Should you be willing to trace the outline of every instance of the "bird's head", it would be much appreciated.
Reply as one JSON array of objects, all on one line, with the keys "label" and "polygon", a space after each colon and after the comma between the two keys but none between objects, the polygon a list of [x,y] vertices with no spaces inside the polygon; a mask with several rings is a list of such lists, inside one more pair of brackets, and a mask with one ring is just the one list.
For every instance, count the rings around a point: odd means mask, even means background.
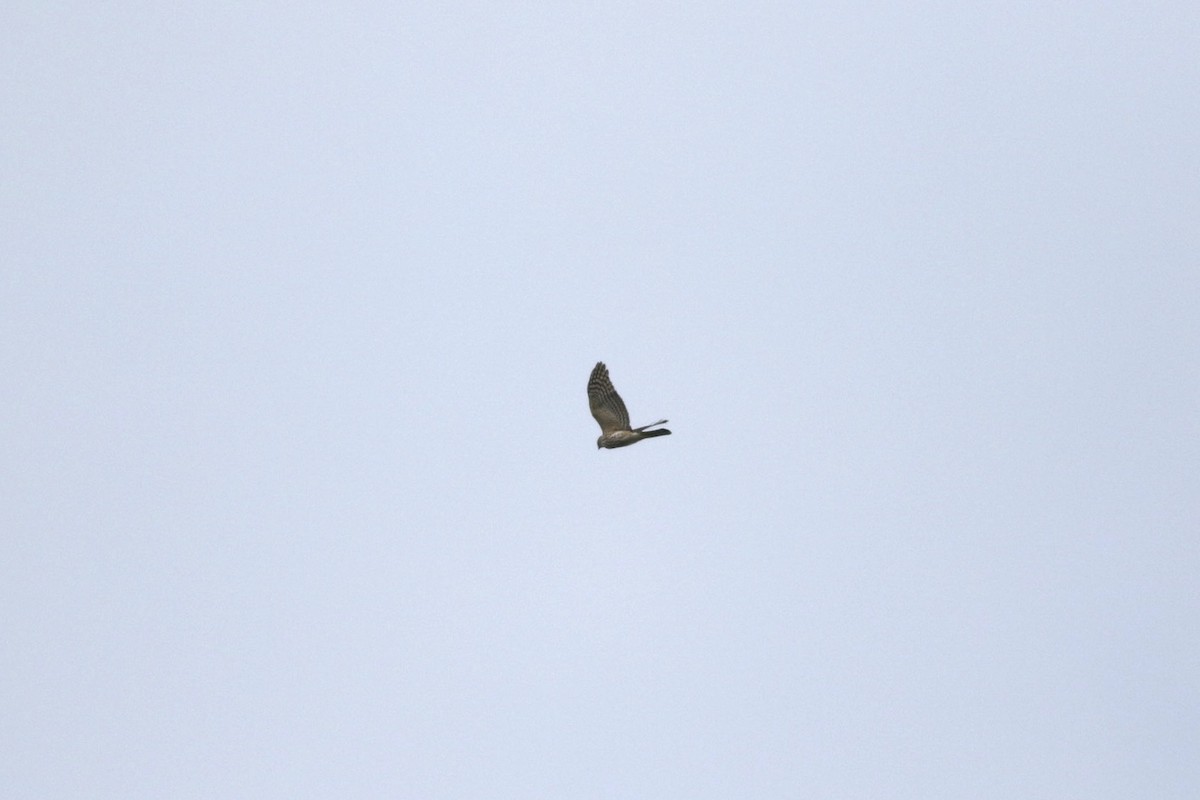
[{"label": "bird's head", "polygon": [[600,437],[598,437],[596,446],[598,450],[602,447],[602,443],[604,438],[603,435]]}]

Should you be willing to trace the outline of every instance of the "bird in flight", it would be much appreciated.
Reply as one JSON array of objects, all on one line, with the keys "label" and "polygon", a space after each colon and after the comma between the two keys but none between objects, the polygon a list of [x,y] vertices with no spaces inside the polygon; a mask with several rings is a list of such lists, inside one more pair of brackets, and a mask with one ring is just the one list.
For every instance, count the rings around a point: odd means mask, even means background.
[{"label": "bird in flight", "polygon": [[645,438],[670,435],[671,431],[666,429],[647,430],[648,428],[667,423],[666,419],[636,429],[631,428],[628,413],[623,401],[612,385],[607,368],[603,362],[598,362],[594,368],[589,379],[587,389],[590,410],[603,432],[597,441],[597,448],[615,448],[631,445]]}]

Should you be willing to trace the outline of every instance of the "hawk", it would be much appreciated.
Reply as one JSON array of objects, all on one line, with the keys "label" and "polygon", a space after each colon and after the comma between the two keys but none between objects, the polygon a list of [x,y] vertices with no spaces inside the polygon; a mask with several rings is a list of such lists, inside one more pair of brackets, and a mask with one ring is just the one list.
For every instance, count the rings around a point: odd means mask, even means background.
[{"label": "hawk", "polygon": [[635,429],[631,428],[628,413],[624,403],[611,383],[607,368],[603,362],[598,362],[594,368],[589,379],[587,389],[590,410],[603,432],[597,441],[597,448],[615,448],[631,445],[645,438],[670,435],[671,431],[666,429],[646,430],[651,427],[667,423],[666,419]]}]

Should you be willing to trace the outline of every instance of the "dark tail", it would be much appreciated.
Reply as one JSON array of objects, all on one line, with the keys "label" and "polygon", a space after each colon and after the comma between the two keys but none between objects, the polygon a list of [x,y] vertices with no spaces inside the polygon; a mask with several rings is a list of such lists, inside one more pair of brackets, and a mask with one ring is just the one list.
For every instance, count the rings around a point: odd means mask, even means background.
[{"label": "dark tail", "polygon": [[650,430],[642,431],[642,435],[645,437],[655,437],[659,436],[670,435],[671,431],[667,429],[658,429],[654,430]]}]

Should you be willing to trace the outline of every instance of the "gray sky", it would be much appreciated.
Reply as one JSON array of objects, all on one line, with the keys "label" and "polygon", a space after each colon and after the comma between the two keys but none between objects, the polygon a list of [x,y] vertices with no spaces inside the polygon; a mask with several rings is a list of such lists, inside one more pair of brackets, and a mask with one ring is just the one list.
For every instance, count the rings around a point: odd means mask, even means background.
[{"label": "gray sky", "polygon": [[[1200,790],[1200,109],[1196,3],[514,4],[16,4],[0,12],[2,481],[0,557],[0,784],[10,798],[1195,798]],[[605,359],[637,425],[668,417],[674,436],[598,452],[584,388],[595,361]]]}]

